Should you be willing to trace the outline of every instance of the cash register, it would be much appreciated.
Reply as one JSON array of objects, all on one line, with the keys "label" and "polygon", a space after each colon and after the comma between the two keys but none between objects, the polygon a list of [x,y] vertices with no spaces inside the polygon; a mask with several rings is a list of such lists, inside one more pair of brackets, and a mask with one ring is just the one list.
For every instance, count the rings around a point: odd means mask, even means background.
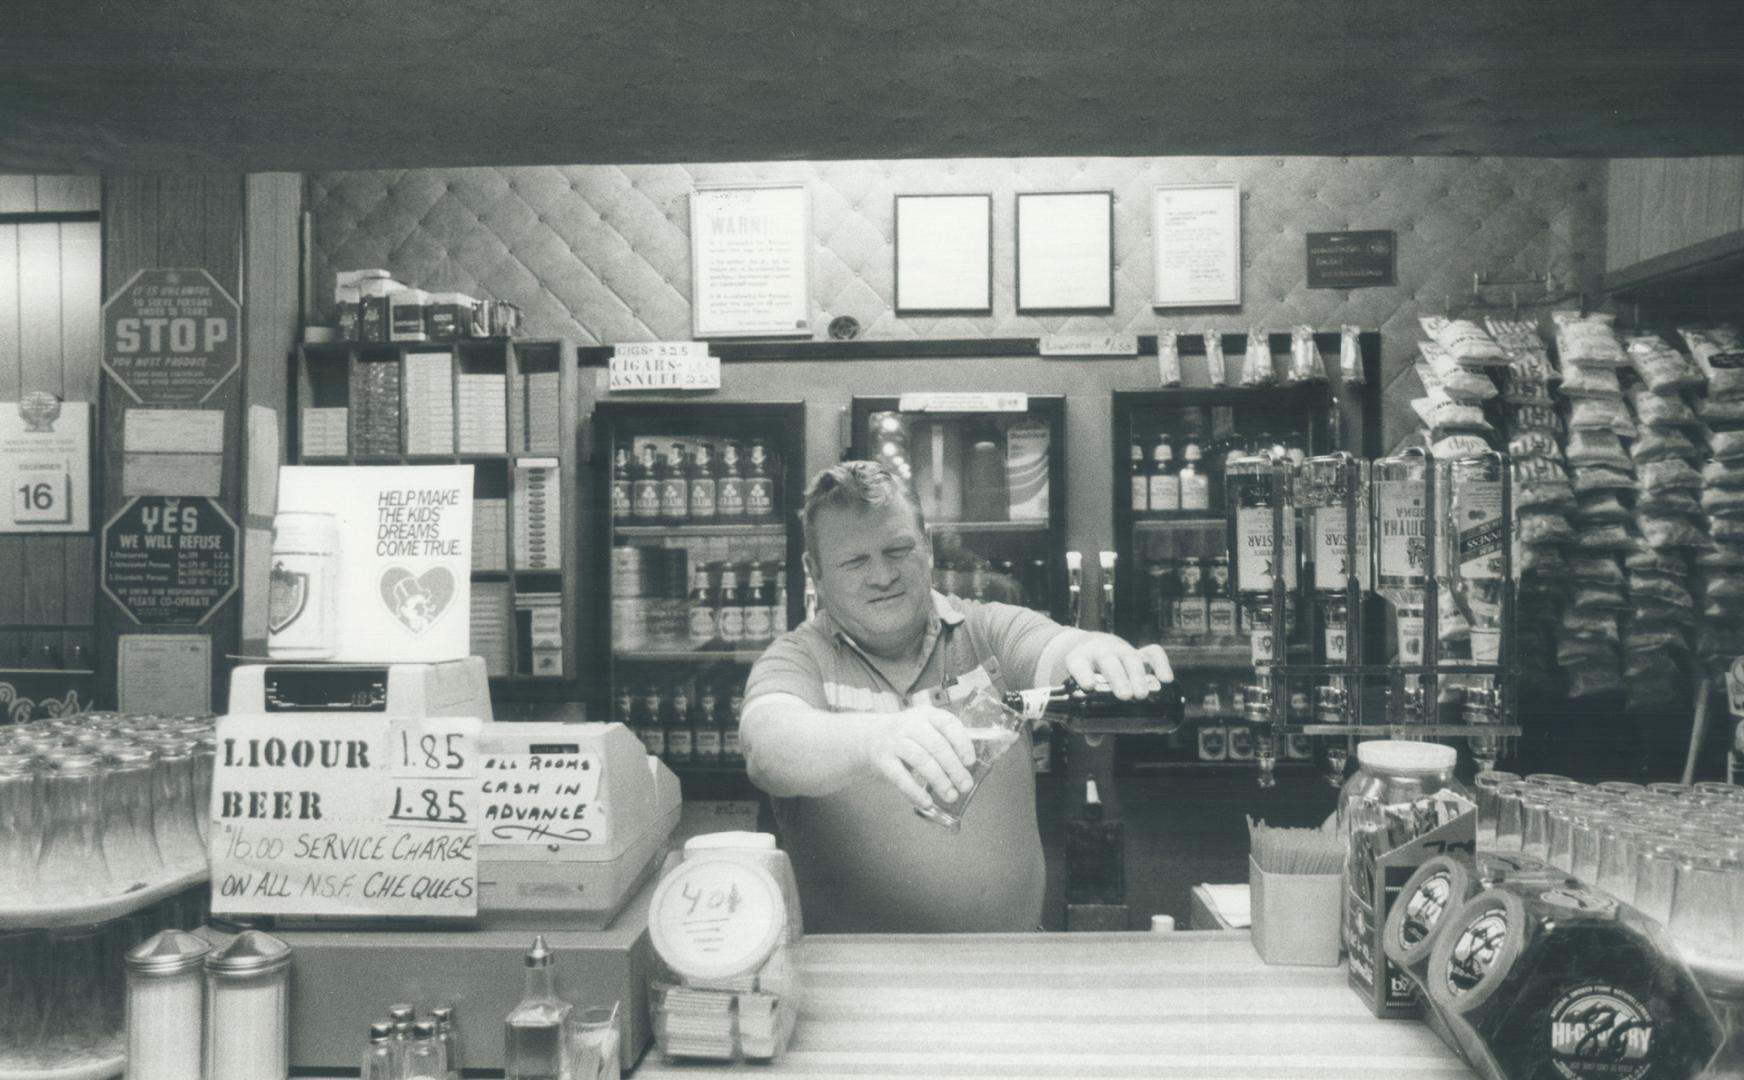
[{"label": "cash register", "polygon": [[[619,723],[494,723],[484,660],[473,657],[442,663],[264,663],[239,666],[232,675],[231,715],[352,714],[382,718],[478,717],[482,722],[477,749],[482,768],[478,918],[417,924],[278,918],[272,930],[294,948],[290,1064],[305,1069],[352,1068],[367,1024],[397,1001],[454,1004],[471,1068],[502,1068],[502,1021],[522,993],[522,957],[535,931],[556,951],[564,995],[579,1008],[620,1003],[622,1066],[629,1069],[650,1037],[646,991],[652,958],[646,919],[654,875],[678,820],[681,802],[677,778]],[[541,822],[525,823],[511,813],[519,766],[552,769],[586,760],[593,807],[586,844],[542,842]]]}]

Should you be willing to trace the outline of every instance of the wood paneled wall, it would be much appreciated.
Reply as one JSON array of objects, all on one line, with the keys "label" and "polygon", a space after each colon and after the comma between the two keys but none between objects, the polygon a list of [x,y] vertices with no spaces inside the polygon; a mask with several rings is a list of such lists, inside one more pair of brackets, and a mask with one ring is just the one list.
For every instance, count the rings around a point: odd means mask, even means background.
[{"label": "wood paneled wall", "polygon": [[[99,374],[98,336],[101,299],[101,232],[97,221],[55,219],[98,212],[101,197],[98,177],[0,176],[0,407],[12,407],[25,392],[45,391],[72,402],[96,403]],[[95,529],[84,535],[0,535],[0,671],[94,664]]]},{"label": "wood paneled wall", "polygon": [[[108,177],[103,184],[104,296],[110,296],[141,270],[157,268],[204,268],[231,296],[241,299],[245,206],[244,177],[235,174]],[[234,449],[224,455],[220,500],[234,521],[242,521],[243,429],[243,379],[240,374],[227,380],[202,407],[224,411],[224,446]],[[107,521],[129,501],[122,493],[120,464],[124,413],[131,399],[111,378],[102,380],[103,411],[97,428],[107,462],[99,521]],[[164,627],[163,633],[208,633],[212,639],[212,707],[221,713],[226,707],[230,664],[226,658],[238,652],[241,605],[235,595],[201,627]],[[134,625],[125,612],[105,598],[99,607],[101,684],[112,695],[115,689],[117,636],[124,633],[152,633],[154,628]]]},{"label": "wood paneled wall", "polygon": [[1606,271],[1618,271],[1648,259],[1744,229],[1744,156],[1667,159],[1614,159],[1608,167]]}]

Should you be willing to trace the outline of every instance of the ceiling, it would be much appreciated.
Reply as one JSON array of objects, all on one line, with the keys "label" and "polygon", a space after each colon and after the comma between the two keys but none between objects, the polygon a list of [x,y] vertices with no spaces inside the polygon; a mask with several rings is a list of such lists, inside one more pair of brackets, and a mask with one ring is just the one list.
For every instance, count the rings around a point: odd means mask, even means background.
[{"label": "ceiling", "polygon": [[0,45],[0,170],[15,172],[291,171],[429,166],[1104,155],[1371,155],[1674,156],[1744,152],[1744,5],[1728,0],[1663,4],[1560,0],[911,0],[398,0],[11,0]]}]

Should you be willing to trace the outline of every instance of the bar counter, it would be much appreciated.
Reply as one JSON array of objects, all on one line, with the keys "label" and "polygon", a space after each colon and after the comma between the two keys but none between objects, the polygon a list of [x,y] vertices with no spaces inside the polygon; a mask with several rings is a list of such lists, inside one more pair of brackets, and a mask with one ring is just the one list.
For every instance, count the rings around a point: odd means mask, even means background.
[{"label": "bar counter", "polygon": [[1422,1022],[1375,1019],[1345,983],[1345,968],[1271,967],[1259,961],[1245,932],[811,936],[805,942],[804,996],[798,1028],[786,1055],[773,1066],[726,1068],[709,1063],[668,1061],[652,1046],[632,1073],[635,1080],[747,1076],[840,1077],[1085,1077],[1368,1080],[1453,1080],[1474,1075]]}]

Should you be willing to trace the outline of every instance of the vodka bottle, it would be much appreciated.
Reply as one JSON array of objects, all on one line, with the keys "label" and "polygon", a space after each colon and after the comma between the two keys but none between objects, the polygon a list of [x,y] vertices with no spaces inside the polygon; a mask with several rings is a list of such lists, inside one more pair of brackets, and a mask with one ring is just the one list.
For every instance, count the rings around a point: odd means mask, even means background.
[{"label": "vodka bottle", "polygon": [[[1329,664],[1349,663],[1349,583],[1353,576],[1364,593],[1373,586],[1369,546],[1369,463],[1349,454],[1341,452],[1306,459],[1298,475],[1295,496],[1304,513],[1313,585],[1322,631],[1322,659]],[[1347,723],[1350,717],[1352,681],[1344,676],[1329,676],[1314,689],[1315,721],[1324,724]],[[1347,747],[1335,741],[1327,749],[1329,779],[1338,787],[1348,758]]]},{"label": "vodka bottle", "polygon": [[[1229,508],[1235,590],[1253,628],[1253,653],[1256,664],[1268,664],[1273,654],[1271,633],[1288,625],[1286,620],[1272,617],[1274,576],[1281,573],[1287,594],[1296,587],[1296,561],[1295,524],[1288,505],[1290,497],[1289,472],[1268,454],[1232,454],[1226,466],[1226,496]],[[1280,537],[1273,505],[1280,497],[1286,502]]]},{"label": "vodka bottle", "polygon": [[[1424,601],[1428,571],[1426,545],[1428,454],[1413,446],[1375,462],[1372,468],[1374,505],[1373,536],[1376,586],[1393,610],[1397,632],[1399,664],[1419,664],[1423,661]],[[1415,711],[1417,720],[1423,716],[1419,675],[1405,676],[1397,706],[1401,718]]]}]

